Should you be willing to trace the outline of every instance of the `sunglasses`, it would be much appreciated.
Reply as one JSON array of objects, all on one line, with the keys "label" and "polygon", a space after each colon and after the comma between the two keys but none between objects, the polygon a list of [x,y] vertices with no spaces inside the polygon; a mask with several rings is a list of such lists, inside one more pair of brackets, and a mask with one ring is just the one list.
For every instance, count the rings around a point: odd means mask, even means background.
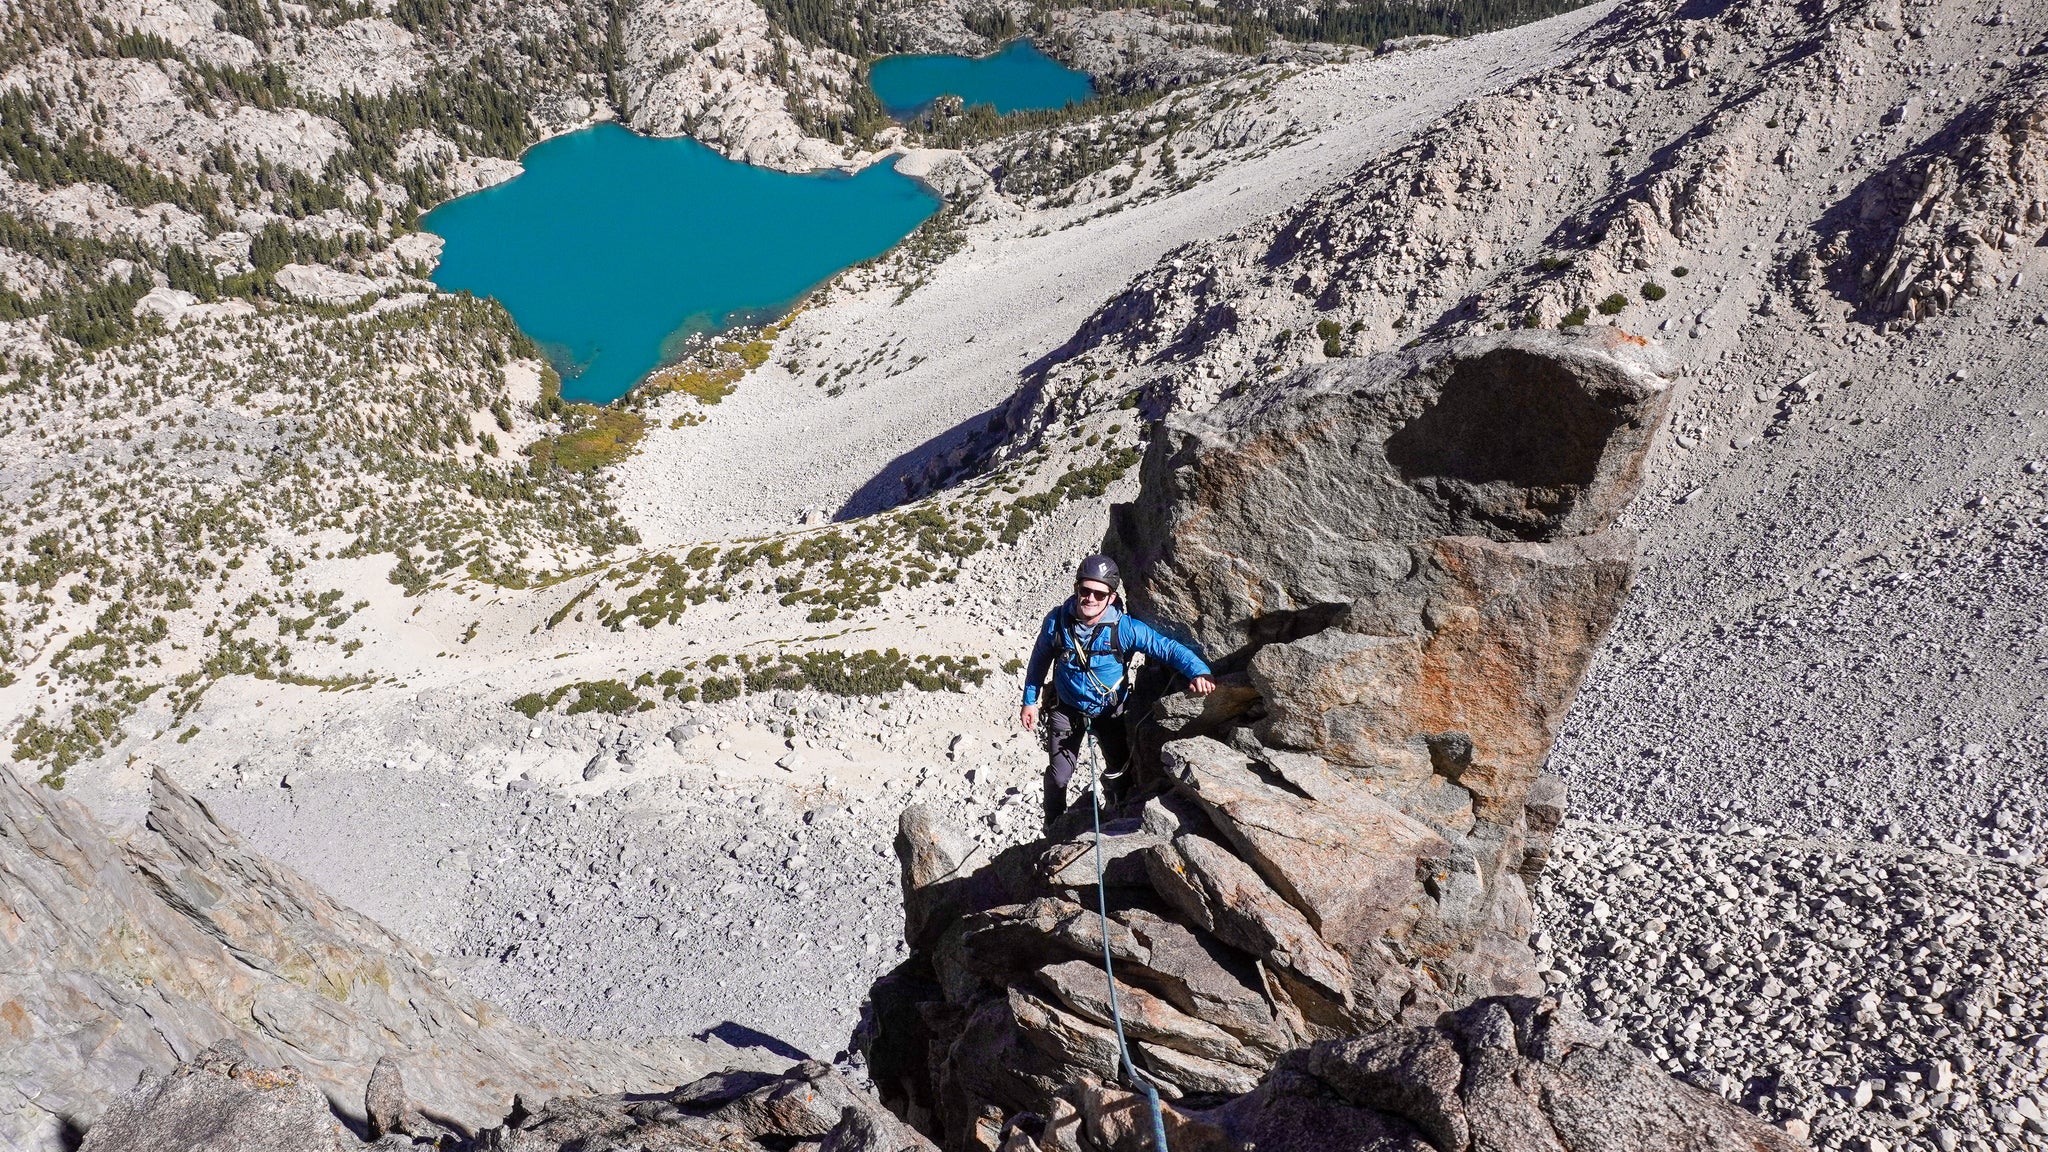
[{"label": "sunglasses", "polygon": [[1107,600],[1114,594],[1110,591],[1078,586],[1075,590],[1076,598],[1084,600]]}]

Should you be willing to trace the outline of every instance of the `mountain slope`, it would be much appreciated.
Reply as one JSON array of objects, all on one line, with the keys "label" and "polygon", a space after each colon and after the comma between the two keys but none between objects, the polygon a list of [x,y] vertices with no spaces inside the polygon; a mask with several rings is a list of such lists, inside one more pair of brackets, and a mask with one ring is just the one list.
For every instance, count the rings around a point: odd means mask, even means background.
[{"label": "mountain slope", "polygon": [[[2019,765],[2039,754],[2035,676],[2045,652],[2026,601],[2039,551],[2043,486],[2029,466],[2048,427],[2028,379],[2043,336],[2043,233],[2048,230],[2048,22],[2040,12],[1867,2],[1829,10],[1745,0],[1728,4],[1626,3],[1584,34],[1571,61],[1460,107],[1401,148],[1246,231],[1170,252],[1025,373],[1021,391],[968,435],[963,457],[986,468],[1118,404],[1199,410],[1295,365],[1488,327],[1607,322],[1670,345],[1690,379],[1631,520],[1646,533],[1644,582],[1556,755],[1597,810],[1706,824],[1761,817],[1819,831],[1831,820],[2009,845],[2018,833],[1985,825],[1994,809],[2039,812]],[[1879,661],[1879,688],[1840,678]],[[1911,573],[1939,570],[1947,590],[1924,592]]]}]

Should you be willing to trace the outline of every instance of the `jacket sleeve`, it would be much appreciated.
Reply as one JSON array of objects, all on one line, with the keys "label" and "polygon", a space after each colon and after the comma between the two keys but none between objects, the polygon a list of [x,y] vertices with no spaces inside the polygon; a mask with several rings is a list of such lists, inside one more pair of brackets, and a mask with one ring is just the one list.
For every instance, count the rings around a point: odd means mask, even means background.
[{"label": "jacket sleeve", "polygon": [[1039,703],[1041,689],[1049,674],[1054,648],[1056,612],[1047,616],[1043,622],[1026,668],[1022,702],[1027,706]]},{"label": "jacket sleeve", "polygon": [[1132,617],[1126,616],[1122,621],[1129,628],[1128,638],[1130,650],[1141,651],[1149,658],[1163,662],[1184,678],[1191,680],[1199,676],[1210,675],[1212,671],[1203,658],[1189,647]]}]

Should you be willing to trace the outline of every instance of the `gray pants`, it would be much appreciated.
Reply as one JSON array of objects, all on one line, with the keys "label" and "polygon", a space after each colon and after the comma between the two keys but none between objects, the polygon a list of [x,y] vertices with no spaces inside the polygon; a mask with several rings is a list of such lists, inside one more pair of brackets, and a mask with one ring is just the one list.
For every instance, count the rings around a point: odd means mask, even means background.
[{"label": "gray pants", "polygon": [[[1045,795],[1045,821],[1048,826],[1064,814],[1068,807],[1067,790],[1086,751],[1084,745],[1089,730],[1086,716],[1070,706],[1056,701],[1044,713],[1050,760],[1044,775]],[[1128,773],[1130,754],[1128,737],[1120,711],[1094,719],[1093,732],[1100,747],[1102,770],[1106,777],[1104,788],[1106,800],[1113,802],[1121,796],[1130,779]]]}]

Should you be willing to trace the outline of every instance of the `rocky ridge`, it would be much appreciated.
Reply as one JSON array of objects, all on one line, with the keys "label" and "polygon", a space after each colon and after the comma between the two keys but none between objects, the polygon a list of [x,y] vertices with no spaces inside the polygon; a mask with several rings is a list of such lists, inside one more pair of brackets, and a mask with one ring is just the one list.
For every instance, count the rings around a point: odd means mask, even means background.
[{"label": "rocky ridge", "polygon": [[[983,858],[916,806],[904,814],[899,837],[910,960],[875,988],[876,1020],[863,1045],[883,1100],[951,1148],[1117,1148],[1142,1144],[1112,1025],[1120,1002],[1132,1056],[1197,1146],[1355,1147],[1361,1126],[1394,1141],[1421,1125],[1435,1148],[1542,1146],[1539,1131],[1576,1144],[1569,1119],[1508,1119],[1512,1109],[1453,1124],[1447,1086],[1476,1082],[1421,1050],[1449,1051],[1444,1014],[1470,1005],[1495,1035],[1550,1011],[1510,997],[1540,989],[1525,882],[1541,873],[1562,811],[1562,788],[1538,774],[1559,719],[1628,586],[1630,541],[1607,527],[1637,482],[1667,396],[1653,350],[1610,334],[1573,340],[1535,334],[1475,339],[1297,376],[1207,417],[1171,419],[1150,445],[1138,500],[1118,508],[1108,546],[1124,558],[1134,607],[1201,642],[1223,679],[1209,699],[1157,697],[1163,735],[1155,764],[1130,767],[1151,799],[1087,832],[1088,812],[1070,813],[1052,839]],[[1785,1143],[1715,1099],[1665,1092],[1667,1131],[1604,1136],[1650,1148],[1674,1141]],[[1296,1082],[1329,1086],[1363,1117],[1307,1121]],[[1540,1061],[1607,1037],[1566,1029],[1554,1045],[1530,1036],[1497,1042]],[[1086,909],[1101,859],[1114,919]],[[1366,1053],[1303,1045],[1367,1036]]]},{"label": "rocky ridge", "polygon": [[[1024,389],[983,431],[985,451],[1036,441],[1045,425],[1139,389],[1153,409],[1206,409],[1226,393],[1293,366],[1395,346],[1419,334],[1586,322],[1597,305],[1619,295],[1620,325],[1701,334],[1713,325],[1678,314],[1699,294],[1671,269],[1741,259],[1733,279],[1800,320],[1918,318],[2011,283],[2048,214],[2048,168],[2041,157],[2043,27],[2032,13],[1980,17],[1945,4],[1916,5],[1909,19],[1892,0],[1872,0],[1823,16],[1762,0],[1697,12],[1661,2],[1622,4],[1587,33],[1574,59],[1462,106],[1400,149],[1247,231],[1179,249],[1107,304],[1065,345],[1026,372]],[[1112,367],[1131,372],[1113,389],[1086,386]],[[1971,55],[1993,66],[1959,72],[1952,61]]]},{"label": "rocky ridge", "polygon": [[[1653,349],[1615,338],[1519,335],[1462,342],[1294,380],[1289,391],[1213,421],[1181,421],[1156,438],[1139,500],[1114,531],[1141,600],[1209,605],[1192,632],[1216,647],[1227,687],[1204,703],[1165,703],[1159,793],[1102,839],[1117,913],[1108,936],[1077,901],[1093,884],[1090,837],[1011,848],[970,874],[974,848],[914,806],[901,821],[909,963],[879,986],[864,1050],[886,1100],[951,1147],[1139,1148],[1144,1137],[1117,1071],[1095,947],[1115,955],[1135,1053],[1167,1093],[1176,1147],[1492,1147],[1794,1147],[1782,1133],[1661,1071],[1538,991],[1525,880],[1541,872],[1563,797],[1536,769],[1589,653],[1627,590],[1627,541],[1605,528],[1657,430],[1667,389]],[[902,1149],[932,1146],[820,1063],[776,1073],[729,1069],[671,1090],[660,1082],[713,1048],[621,1052],[491,1024],[481,1003],[449,1003],[426,958],[252,852],[160,774],[145,836],[115,854],[80,815],[17,784],[8,873],[42,896],[15,915],[74,938],[72,961],[42,970],[98,988],[104,1011],[192,1017],[124,1058],[146,1078],[91,1127],[87,1149],[141,1148],[174,1130],[206,1147],[347,1148],[369,1139],[553,1152],[604,1144]],[[141,955],[181,958],[186,971],[137,1004],[86,941],[143,936]],[[1278,509],[1287,524],[1355,537],[1351,552],[1261,548]],[[1359,465],[1344,485],[1305,483],[1335,454]],[[59,911],[66,894],[77,906],[131,910],[118,926]],[[357,1013],[412,1041],[400,1052],[361,1035]],[[98,852],[101,864],[51,876],[51,858]],[[587,1096],[608,1077],[647,1086],[628,1095]],[[1358,638],[1335,660],[1321,650],[1328,638]],[[65,831],[53,846],[34,831],[46,819]],[[246,995],[255,1029],[229,1020]],[[77,1086],[108,1072],[65,1068]],[[307,986],[332,1003],[309,1012]],[[79,1126],[84,1112],[42,1113]]]},{"label": "rocky ridge", "polygon": [[64,1133],[91,1128],[110,1103],[110,1089],[163,1073],[225,1040],[265,1065],[291,1065],[302,1090],[356,1120],[380,1060],[402,1067],[412,1101],[436,1123],[469,1132],[498,1121],[511,1098],[673,1085],[721,1061],[749,1059],[720,1042],[668,1041],[631,1046],[558,1039],[514,1023],[490,1005],[454,990],[434,960],[246,846],[163,774],[156,778],[146,831],[118,845],[76,805],[22,782],[10,771],[0,772],[0,898],[14,928],[0,943],[0,1002],[10,1041],[0,1055],[0,1132],[11,1147],[56,1147]]}]

